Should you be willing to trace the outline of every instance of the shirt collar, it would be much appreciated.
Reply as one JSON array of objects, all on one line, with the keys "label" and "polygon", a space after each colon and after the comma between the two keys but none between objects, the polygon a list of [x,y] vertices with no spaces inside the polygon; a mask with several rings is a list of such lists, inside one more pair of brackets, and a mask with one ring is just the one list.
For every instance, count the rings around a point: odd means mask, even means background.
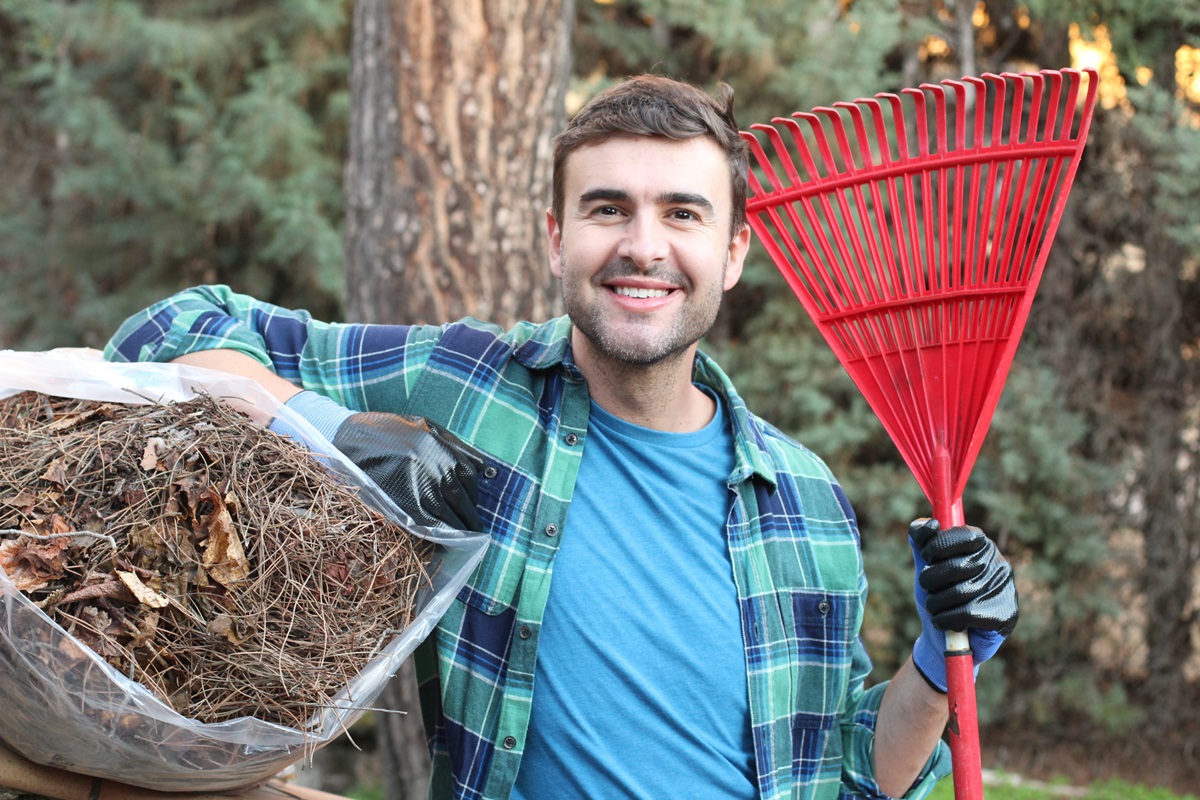
[{"label": "shirt collar", "polygon": [[[729,378],[714,360],[701,351],[697,351],[693,373],[695,381],[710,387],[720,394],[728,409],[735,433],[735,466],[731,481],[742,482],[753,476],[759,477],[774,487],[776,483],[776,468],[764,435],[763,424],[748,408],[738,394]],[[583,377],[574,363],[570,345],[572,325],[568,317],[561,316],[534,327],[526,340],[515,349],[514,358],[524,366],[532,370],[548,370],[562,366],[569,380],[582,381]]]},{"label": "shirt collar", "polygon": [[697,351],[693,371],[694,380],[716,390],[727,405],[734,429],[735,439],[735,466],[731,481],[740,482],[756,476],[768,483],[773,491],[777,480],[775,463],[767,444],[762,421],[751,412],[737,392],[729,378],[713,359],[701,351]]},{"label": "shirt collar", "polygon": [[568,317],[561,316],[533,327],[527,338],[514,350],[514,358],[522,365],[532,370],[543,370],[554,369],[561,365],[565,368],[569,379],[583,381],[582,375],[574,363],[570,346],[572,325]]}]

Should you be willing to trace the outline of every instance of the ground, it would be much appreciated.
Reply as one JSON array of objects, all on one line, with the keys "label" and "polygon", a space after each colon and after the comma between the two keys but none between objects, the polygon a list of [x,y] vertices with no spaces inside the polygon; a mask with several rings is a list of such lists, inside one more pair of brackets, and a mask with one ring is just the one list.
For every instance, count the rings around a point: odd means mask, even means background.
[{"label": "ground", "polygon": [[1057,737],[1045,734],[985,733],[981,737],[984,765],[1035,779],[1050,781],[1064,779],[1073,785],[1087,785],[1098,781],[1117,780],[1133,784],[1168,788],[1179,794],[1200,795],[1200,723],[1192,722],[1189,729],[1176,731],[1166,737],[1165,742],[1149,742],[1139,735],[1103,742],[1086,735],[1063,735]]}]

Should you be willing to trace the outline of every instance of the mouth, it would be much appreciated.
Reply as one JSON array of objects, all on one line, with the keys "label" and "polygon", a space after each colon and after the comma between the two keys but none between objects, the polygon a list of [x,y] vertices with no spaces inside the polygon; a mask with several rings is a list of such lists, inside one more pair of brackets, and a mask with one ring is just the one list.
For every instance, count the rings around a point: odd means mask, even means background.
[{"label": "mouth", "polygon": [[612,286],[612,291],[620,296],[636,299],[666,298],[672,290],[665,289],[625,286]]}]

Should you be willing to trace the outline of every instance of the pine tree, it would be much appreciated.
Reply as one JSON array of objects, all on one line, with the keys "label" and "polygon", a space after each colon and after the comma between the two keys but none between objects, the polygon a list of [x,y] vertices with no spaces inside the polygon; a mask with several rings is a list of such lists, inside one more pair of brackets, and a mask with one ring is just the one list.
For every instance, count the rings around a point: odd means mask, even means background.
[{"label": "pine tree", "polygon": [[0,1],[0,144],[0,267],[0,289],[10,302],[0,320],[0,342],[33,350],[62,345],[101,345],[123,317],[174,288],[197,282],[227,282],[282,302],[303,300],[322,312],[337,308],[341,291],[340,178],[345,122],[346,22],[344,4],[314,1],[282,5],[266,1],[149,3],[120,0],[98,3]]}]

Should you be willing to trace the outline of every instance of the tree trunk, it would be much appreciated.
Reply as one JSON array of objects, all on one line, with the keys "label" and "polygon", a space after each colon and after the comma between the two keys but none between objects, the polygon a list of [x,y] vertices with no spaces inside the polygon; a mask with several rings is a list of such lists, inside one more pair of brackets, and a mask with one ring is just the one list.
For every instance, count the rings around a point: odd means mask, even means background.
[{"label": "tree trunk", "polygon": [[506,324],[519,319],[546,319],[558,310],[557,293],[546,263],[544,212],[550,201],[552,138],[564,124],[572,0],[404,0],[358,0],[354,22],[350,146],[345,182],[347,205],[345,240],[348,313],[360,321],[444,322],[468,314]]},{"label": "tree trunk", "polygon": [[[439,323],[470,315],[508,325],[519,319],[545,319],[558,311],[558,294],[546,261],[544,211],[550,204],[552,139],[564,122],[573,0],[358,0],[355,6],[352,51],[350,141],[345,177],[346,213],[345,243],[348,319],[365,322]],[[429,762],[411,663],[406,663],[380,702],[407,715],[380,714],[380,758],[386,796],[392,800],[412,800],[426,796]]]},{"label": "tree trunk", "polygon": [[381,705],[385,708],[405,711],[405,714],[380,714],[377,722],[379,735],[379,759],[383,789],[388,800],[420,800],[426,797],[430,773],[430,759],[419,708],[417,683],[411,660],[407,660],[381,696]]}]

